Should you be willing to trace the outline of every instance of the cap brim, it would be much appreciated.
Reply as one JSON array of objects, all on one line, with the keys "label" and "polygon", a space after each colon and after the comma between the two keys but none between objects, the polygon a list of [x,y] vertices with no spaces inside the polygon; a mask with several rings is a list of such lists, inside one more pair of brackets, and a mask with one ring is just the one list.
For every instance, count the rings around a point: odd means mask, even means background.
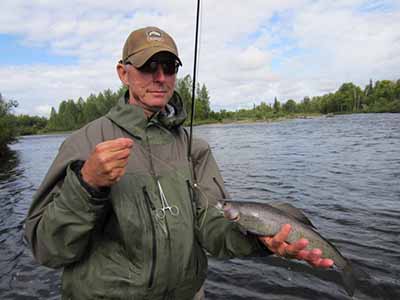
[{"label": "cap brim", "polygon": [[143,66],[146,62],[149,59],[154,55],[160,52],[168,52],[174,55],[178,61],[181,66],[183,64],[173,49],[166,47],[150,47],[152,48],[147,48],[130,56],[126,60],[130,62],[134,67],[139,68]]}]

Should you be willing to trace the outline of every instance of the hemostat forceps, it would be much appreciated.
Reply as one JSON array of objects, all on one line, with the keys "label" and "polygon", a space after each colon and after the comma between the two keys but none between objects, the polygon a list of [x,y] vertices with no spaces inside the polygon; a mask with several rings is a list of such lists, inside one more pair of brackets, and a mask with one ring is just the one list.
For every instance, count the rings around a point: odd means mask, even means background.
[{"label": "hemostat forceps", "polygon": [[158,209],[157,208],[156,215],[159,219],[164,219],[166,216],[166,211],[169,211],[172,216],[176,216],[179,215],[179,209],[176,205],[172,205],[172,206],[168,203],[160,183],[157,179],[158,189],[159,187],[159,189],[162,206],[162,208]]}]

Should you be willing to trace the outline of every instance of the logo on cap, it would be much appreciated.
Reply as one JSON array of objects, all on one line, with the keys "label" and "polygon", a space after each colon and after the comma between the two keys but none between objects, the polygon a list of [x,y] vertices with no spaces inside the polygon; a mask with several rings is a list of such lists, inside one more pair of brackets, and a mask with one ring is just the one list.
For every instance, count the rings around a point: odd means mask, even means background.
[{"label": "logo on cap", "polygon": [[161,32],[153,30],[148,32],[147,33],[147,39],[150,41],[162,41],[164,40],[162,36]]}]

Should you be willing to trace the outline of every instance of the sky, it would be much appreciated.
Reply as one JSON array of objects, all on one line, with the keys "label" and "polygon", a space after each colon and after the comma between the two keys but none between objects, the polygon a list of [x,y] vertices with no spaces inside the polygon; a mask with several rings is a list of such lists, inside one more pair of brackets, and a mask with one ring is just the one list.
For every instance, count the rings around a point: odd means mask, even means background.
[{"label": "sky", "polygon": [[[201,0],[201,6],[199,51],[197,80],[206,85],[209,91],[212,110],[250,108],[262,102],[272,103],[275,97],[282,102],[292,99],[300,101],[306,96],[316,96],[336,91],[343,82],[352,82],[363,87],[371,80],[400,80],[400,0],[373,1],[367,0],[267,0]],[[0,4],[0,92],[4,98],[19,101],[14,113],[48,116],[52,106],[57,109],[62,100],[85,98],[92,93],[96,94],[106,89],[117,90],[121,85],[115,70],[116,63],[120,59],[124,42],[131,31],[146,26],[157,26],[171,34],[177,43],[183,65],[178,74],[178,78],[193,73],[195,22],[197,1],[179,0],[103,0],[65,1],[43,0],[2,0]]]}]

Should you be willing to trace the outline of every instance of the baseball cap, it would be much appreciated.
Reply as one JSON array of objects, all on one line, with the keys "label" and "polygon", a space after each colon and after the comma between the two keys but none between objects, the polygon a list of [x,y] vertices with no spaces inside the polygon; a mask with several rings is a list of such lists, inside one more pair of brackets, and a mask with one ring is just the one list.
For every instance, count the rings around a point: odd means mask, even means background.
[{"label": "baseball cap", "polygon": [[156,27],[146,27],[134,31],[129,35],[124,45],[122,55],[122,63],[128,62],[137,68],[139,68],[145,64],[145,62],[155,54],[161,52],[168,52],[173,54],[176,58],[179,64],[182,65],[181,60],[179,59],[177,47],[172,37],[164,31]]}]

